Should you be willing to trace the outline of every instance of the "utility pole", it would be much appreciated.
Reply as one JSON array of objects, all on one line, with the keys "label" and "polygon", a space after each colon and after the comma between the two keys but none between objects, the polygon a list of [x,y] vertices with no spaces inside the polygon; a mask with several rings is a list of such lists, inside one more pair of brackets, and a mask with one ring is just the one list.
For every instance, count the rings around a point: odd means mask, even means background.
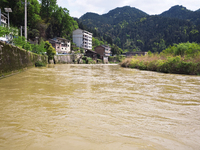
[{"label": "utility pole", "polygon": [[8,14],[8,29],[10,27],[9,18],[9,11]]},{"label": "utility pole", "polygon": [[1,8],[0,10],[0,27],[1,25]]},{"label": "utility pole", "polygon": [[24,1],[26,2],[20,2],[25,5],[25,20],[24,25],[25,23],[24,28],[24,34],[26,41],[27,39],[27,4],[30,4],[28,3],[30,2],[27,3],[27,0]]},{"label": "utility pole", "polygon": [[25,38],[27,41],[27,0],[25,0]]},{"label": "utility pole", "polygon": [[22,36],[22,26],[20,26],[21,34],[21,38]]}]

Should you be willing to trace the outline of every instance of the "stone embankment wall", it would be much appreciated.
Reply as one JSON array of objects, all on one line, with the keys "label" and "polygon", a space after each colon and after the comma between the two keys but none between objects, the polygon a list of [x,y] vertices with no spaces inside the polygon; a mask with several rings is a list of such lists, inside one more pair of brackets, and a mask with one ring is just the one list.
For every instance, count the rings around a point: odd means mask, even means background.
[{"label": "stone embankment wall", "polygon": [[36,61],[42,61],[43,63],[47,63],[48,59],[48,57],[43,55],[38,55],[34,53],[26,51],[27,50],[21,49],[19,48],[9,44],[5,43],[1,41],[0,42],[0,78],[20,71],[34,66]]},{"label": "stone embankment wall", "polygon": [[82,62],[82,60],[83,54],[71,54],[67,55],[55,55],[54,58],[55,64],[81,64]]}]

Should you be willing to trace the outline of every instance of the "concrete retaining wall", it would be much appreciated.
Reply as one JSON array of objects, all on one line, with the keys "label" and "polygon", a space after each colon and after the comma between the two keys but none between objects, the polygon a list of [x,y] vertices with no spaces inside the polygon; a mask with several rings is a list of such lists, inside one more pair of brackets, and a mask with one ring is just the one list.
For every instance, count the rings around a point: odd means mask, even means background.
[{"label": "concrete retaining wall", "polygon": [[27,50],[21,49],[19,48],[9,44],[5,43],[1,41],[0,42],[0,77],[3,77],[13,73],[13,72],[17,72],[27,68],[32,67],[35,65],[35,62],[40,60],[41,61],[44,63],[47,63],[48,59],[48,57],[43,55],[38,55],[34,53],[26,51]]},{"label": "concrete retaining wall", "polygon": [[81,63],[82,61],[83,54],[71,54],[67,55],[55,55],[54,58],[56,64],[68,64]]}]

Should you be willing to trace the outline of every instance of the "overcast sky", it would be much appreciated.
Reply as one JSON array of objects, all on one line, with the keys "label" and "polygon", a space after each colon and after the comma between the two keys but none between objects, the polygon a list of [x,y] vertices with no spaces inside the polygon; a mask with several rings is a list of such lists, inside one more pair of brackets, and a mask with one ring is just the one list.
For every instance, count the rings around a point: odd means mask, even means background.
[{"label": "overcast sky", "polygon": [[87,12],[91,12],[101,14],[99,15],[104,14],[117,7],[129,6],[134,7],[143,11],[151,15],[155,14],[159,14],[167,10],[173,6],[176,5],[181,5],[185,7],[190,10],[196,10],[200,8],[200,0],[57,0],[57,4],[62,7],[64,8],[64,7],[68,9],[70,13],[70,16],[79,18],[80,17]]}]

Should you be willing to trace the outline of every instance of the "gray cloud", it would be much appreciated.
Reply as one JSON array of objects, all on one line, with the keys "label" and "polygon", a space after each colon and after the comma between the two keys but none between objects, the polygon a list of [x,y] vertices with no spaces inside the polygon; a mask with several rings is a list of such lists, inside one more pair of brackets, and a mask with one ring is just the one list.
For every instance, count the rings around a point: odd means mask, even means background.
[{"label": "gray cloud", "polygon": [[159,14],[167,10],[171,7],[175,5],[182,5],[186,7],[191,10],[196,10],[200,8],[200,0],[167,0],[163,1],[159,0],[122,0],[96,0],[57,0],[57,2],[59,6],[67,8],[70,12],[70,15],[74,17],[80,17],[87,12],[92,12],[96,13],[101,14],[107,13],[108,11],[118,7],[128,6],[135,7],[149,14]]}]

